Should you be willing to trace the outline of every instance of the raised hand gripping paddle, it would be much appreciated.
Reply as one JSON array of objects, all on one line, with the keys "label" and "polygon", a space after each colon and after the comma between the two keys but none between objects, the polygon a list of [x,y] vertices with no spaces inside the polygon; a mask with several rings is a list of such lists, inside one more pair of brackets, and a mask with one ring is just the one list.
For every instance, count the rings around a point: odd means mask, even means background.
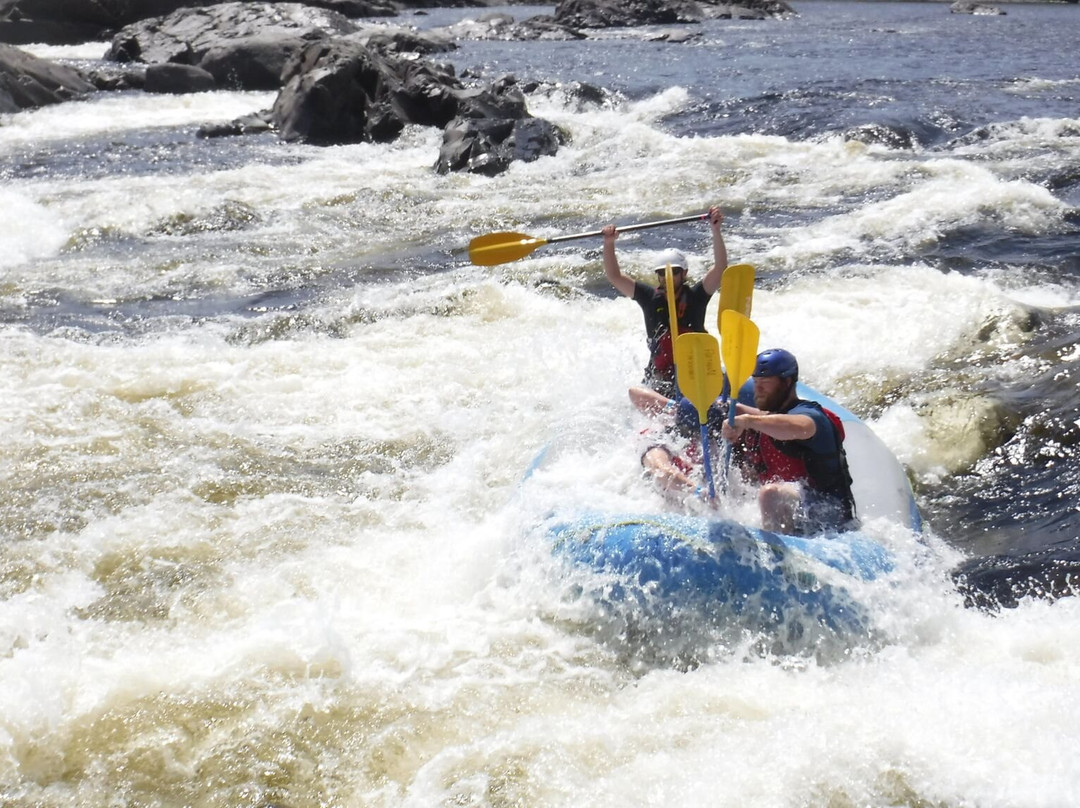
[{"label": "raised hand gripping paddle", "polygon": [[719,344],[716,338],[709,334],[693,332],[679,335],[674,342],[674,354],[679,388],[695,407],[699,417],[701,448],[710,499],[716,498],[708,438],[707,423],[709,407],[723,391],[724,377],[721,366]]},{"label": "raised hand gripping paddle", "polygon": [[[733,394],[728,416],[729,425],[734,426],[738,393],[742,386],[752,374],[755,366],[760,335],[759,329],[749,318],[738,312],[731,309],[721,312],[720,319],[723,358],[726,369],[729,387]],[[725,449],[724,476],[726,480],[730,465],[732,446],[728,441]]]},{"label": "raised hand gripping paddle", "polygon": [[[542,245],[600,236],[604,233],[601,229],[581,233],[544,238],[536,237],[514,232],[500,232],[483,235],[473,238],[469,245],[469,255],[471,263],[480,266],[491,266],[513,261],[527,256]],[[704,213],[657,221],[635,224],[616,228],[616,232],[621,233],[706,219],[709,213]]]}]

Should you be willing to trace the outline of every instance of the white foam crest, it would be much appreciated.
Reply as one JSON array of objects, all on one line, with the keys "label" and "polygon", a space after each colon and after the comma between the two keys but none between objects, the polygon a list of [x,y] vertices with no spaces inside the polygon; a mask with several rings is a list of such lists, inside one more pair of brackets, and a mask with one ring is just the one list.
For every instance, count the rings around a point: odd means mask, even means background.
[{"label": "white foam crest", "polygon": [[755,292],[753,317],[761,332],[761,347],[797,346],[801,379],[814,388],[827,392],[847,377],[884,381],[905,377],[926,367],[935,357],[965,348],[988,317],[1016,307],[991,281],[916,265],[905,267],[860,267],[842,275],[795,277],[777,291],[763,289]]},{"label": "white foam crest", "polygon": [[87,99],[0,116],[0,154],[31,143],[38,147],[43,144],[77,138],[85,138],[145,128],[169,127],[227,121],[268,108],[273,102],[274,94],[263,92],[216,91],[181,95],[150,94],[124,95],[101,94]]},{"label": "white foam crest", "polygon": [[926,164],[929,178],[886,200],[868,204],[857,210],[828,218],[803,227],[784,230],[783,243],[765,251],[762,259],[792,268],[820,261],[827,256],[849,252],[860,253],[875,242],[896,246],[907,251],[935,243],[950,230],[992,221],[1010,229],[1034,233],[1044,232],[1049,224],[1058,221],[1068,207],[1046,189],[1026,181],[1003,181],[988,168],[963,161],[946,160]]},{"label": "white foam crest", "polygon": [[[306,159],[286,166],[254,162],[238,168],[186,174],[105,177],[97,179],[63,179],[20,183],[20,193],[28,196],[42,217],[55,230],[52,240],[33,241],[42,256],[57,253],[63,245],[60,234],[106,232],[140,236],[172,222],[211,215],[228,203],[247,206],[259,216],[258,237],[288,245],[297,240],[316,250],[341,249],[353,254],[359,247],[341,241],[341,231],[357,227],[364,243],[358,249],[377,248],[388,240],[397,243],[400,233],[389,225],[429,200],[434,130],[416,130],[393,145],[366,144],[325,149],[293,149]],[[85,287],[99,297],[121,297],[148,283],[154,290],[169,282],[182,285],[229,284],[251,277],[255,283],[261,266],[239,265],[223,261],[195,266],[173,261],[165,268],[149,262],[128,262],[120,266],[101,266],[99,256],[84,259],[75,251],[60,262],[22,267],[24,282],[34,282],[37,272],[56,281],[66,277],[69,285]],[[415,238],[436,240],[440,232],[440,219],[416,218]],[[362,223],[347,220],[353,205],[364,205],[368,219]]]},{"label": "white foam crest", "polygon": [[58,61],[71,60],[82,60],[105,61],[105,56],[109,51],[111,43],[106,41],[91,41],[77,44],[65,45],[55,45],[43,43],[34,43],[19,45],[20,49],[25,51],[38,58]]},{"label": "white foam crest", "polygon": [[10,189],[0,189],[0,209],[7,211],[19,211],[17,216],[6,215],[0,218],[0,268],[14,267],[32,262],[36,259],[54,254],[60,250],[67,241],[68,233],[57,221],[54,214],[45,206],[17,191]]}]

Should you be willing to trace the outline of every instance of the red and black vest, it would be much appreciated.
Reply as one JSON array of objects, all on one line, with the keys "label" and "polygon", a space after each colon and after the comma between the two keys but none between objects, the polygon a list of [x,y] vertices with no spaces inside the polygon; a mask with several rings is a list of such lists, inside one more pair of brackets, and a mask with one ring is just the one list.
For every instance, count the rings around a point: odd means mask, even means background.
[{"label": "red and black vest", "polygon": [[845,436],[844,427],[838,415],[817,402],[798,399],[782,412],[788,412],[797,405],[808,406],[823,411],[831,425],[833,450],[828,452],[813,451],[805,440],[779,441],[755,430],[746,430],[741,441],[743,466],[756,475],[759,483],[785,481],[806,483],[810,488],[837,501],[842,507],[845,518],[852,521],[855,515],[855,503],[851,488],[852,481],[843,444]]},{"label": "red and black vest", "polygon": [[[644,317],[650,358],[645,371],[646,381],[653,387],[670,396],[674,395],[675,372],[669,310],[665,287],[652,287],[638,280],[635,284],[634,300],[641,307]],[[707,307],[711,296],[704,291],[704,284],[700,281],[690,286],[683,285],[676,294],[677,318],[679,333],[692,332],[704,332]],[[671,388],[670,393],[650,382],[655,381],[669,382]]]}]

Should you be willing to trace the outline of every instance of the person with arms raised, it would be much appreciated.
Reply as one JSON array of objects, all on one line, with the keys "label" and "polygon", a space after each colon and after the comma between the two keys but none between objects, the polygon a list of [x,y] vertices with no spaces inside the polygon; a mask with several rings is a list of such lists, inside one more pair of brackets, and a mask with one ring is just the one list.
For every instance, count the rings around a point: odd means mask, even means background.
[{"label": "person with arms raised", "polygon": [[623,274],[615,251],[616,225],[608,225],[602,229],[604,274],[616,291],[633,299],[642,309],[650,355],[644,374],[643,384],[669,398],[675,398],[678,394],[676,382],[669,309],[664,284],[666,268],[672,266],[679,332],[705,332],[706,310],[710,299],[720,286],[723,273],[727,265],[727,251],[722,232],[723,213],[714,205],[708,212],[713,244],[713,265],[697,283],[690,285],[687,280],[688,267],[686,257],[677,250],[666,250],[655,269],[659,283],[654,287]]}]

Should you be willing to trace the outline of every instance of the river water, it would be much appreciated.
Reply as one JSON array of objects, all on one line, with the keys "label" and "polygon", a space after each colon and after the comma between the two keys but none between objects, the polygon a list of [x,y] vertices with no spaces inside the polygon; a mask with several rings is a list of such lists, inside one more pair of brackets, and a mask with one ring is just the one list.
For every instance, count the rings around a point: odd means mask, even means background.
[{"label": "river water", "polygon": [[[0,802],[6,806],[760,806],[1068,806],[1080,791],[1080,600],[1030,597],[999,611],[969,608],[951,575],[968,558],[1038,555],[1036,590],[1080,555],[1079,371],[1080,83],[1075,7],[1007,5],[1007,17],[950,15],[942,4],[804,2],[790,22],[710,22],[687,44],[613,38],[587,42],[468,42],[448,57],[458,68],[540,82],[528,104],[572,136],[558,154],[490,178],[433,173],[441,133],[410,128],[396,144],[318,148],[280,144],[271,136],[200,140],[197,127],[269,107],[272,94],[222,92],[179,97],[118,94],[0,118],[0,490]],[[724,207],[731,260],[758,267],[753,313],[765,343],[794,349],[808,381],[865,418],[907,468],[928,525],[922,540],[884,525],[870,526],[898,559],[889,583],[868,593],[876,638],[824,650],[701,631],[675,653],[646,632],[596,630],[596,614],[528,529],[533,513],[585,492],[597,507],[659,509],[663,503],[638,473],[633,436],[642,426],[625,397],[646,359],[639,310],[604,284],[596,240],[551,245],[514,264],[477,269],[461,251],[473,235],[509,229],[545,237]],[[640,273],[663,247],[684,248],[698,274],[708,261],[708,228],[687,224],[620,238],[624,267]],[[517,485],[536,452],[550,440],[585,434],[604,444],[524,500]],[[82,64],[100,57],[103,44],[30,50]],[[478,13],[440,11],[402,21],[428,27]],[[573,82],[605,88],[599,102]]]}]

